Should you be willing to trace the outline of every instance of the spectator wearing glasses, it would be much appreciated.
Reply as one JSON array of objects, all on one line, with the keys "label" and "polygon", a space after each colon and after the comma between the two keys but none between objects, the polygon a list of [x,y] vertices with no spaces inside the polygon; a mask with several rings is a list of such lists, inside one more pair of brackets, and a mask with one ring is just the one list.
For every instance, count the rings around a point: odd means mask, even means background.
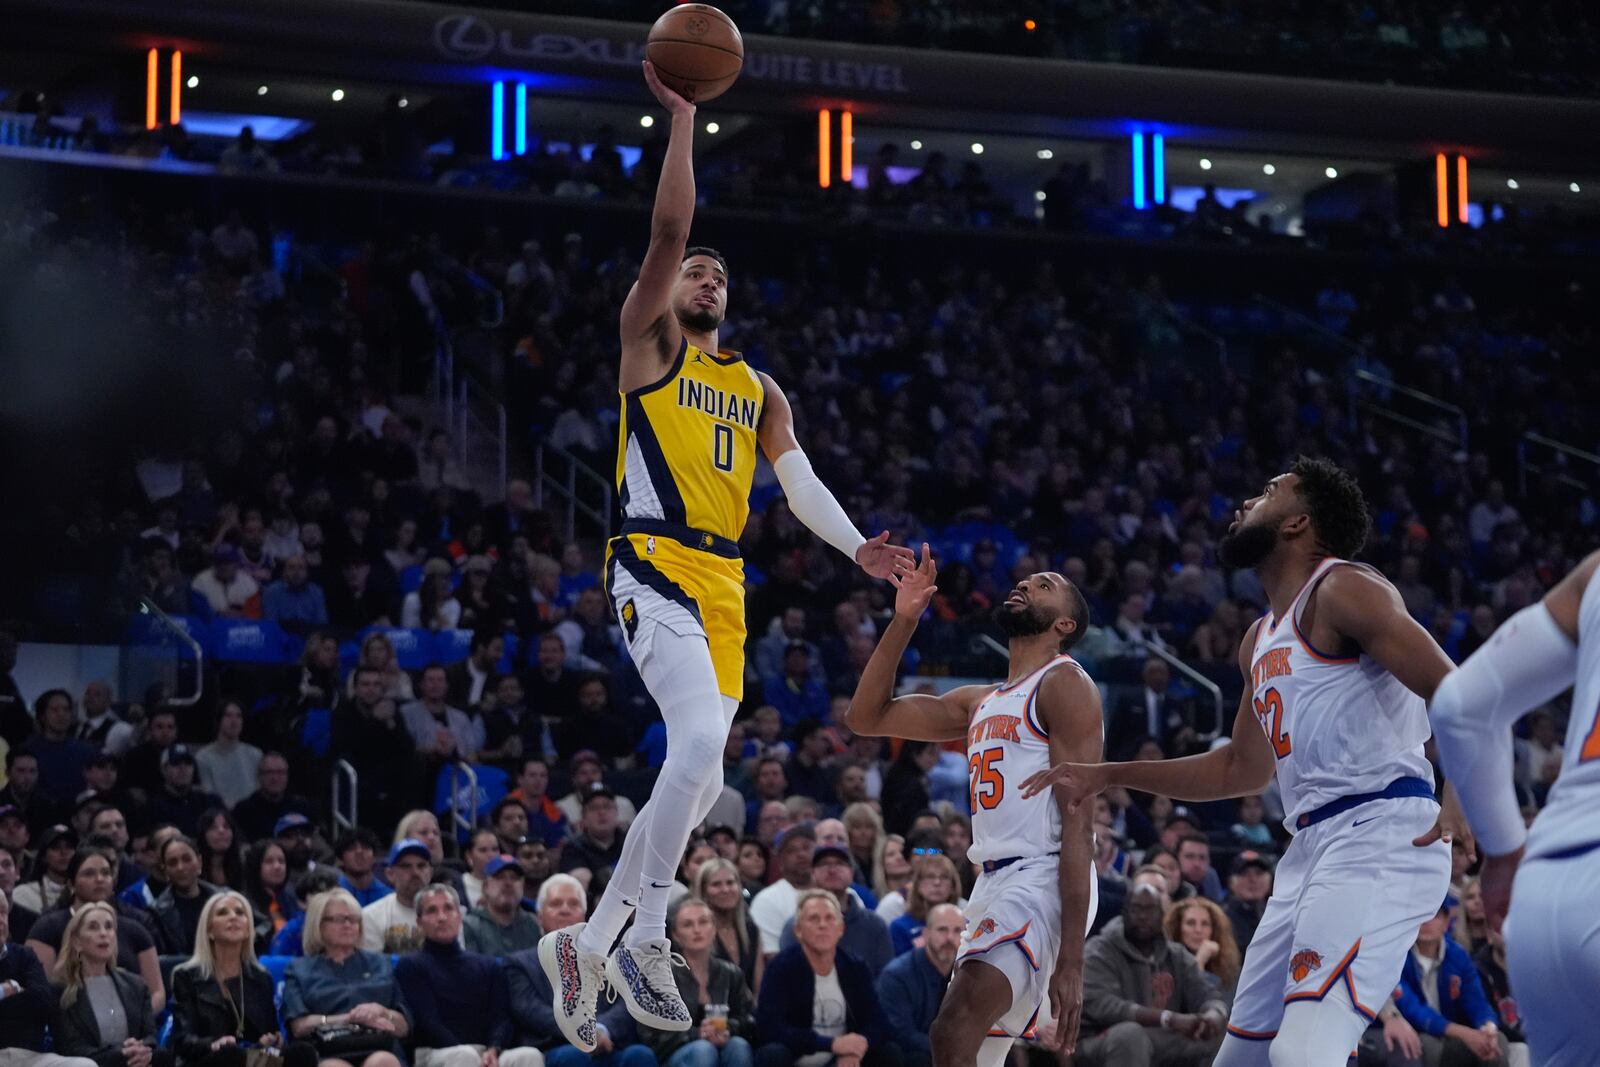
[{"label": "spectator wearing glasses", "polygon": [[920,856],[913,862],[911,882],[906,897],[906,912],[894,920],[888,927],[896,957],[922,945],[924,929],[930,910],[937,905],[956,902],[958,895],[958,886],[955,866],[949,857],[941,855]]},{"label": "spectator wearing glasses", "polygon": [[890,891],[882,896],[875,912],[890,925],[905,913],[916,863],[923,858],[944,855],[942,831],[921,830],[912,833],[903,838],[895,834],[887,835],[883,865],[886,886]]},{"label": "spectator wearing glasses", "polygon": [[306,917],[302,957],[288,964],[283,992],[282,1015],[292,1038],[315,1044],[325,1066],[372,1067],[400,1067],[402,1052],[400,1044],[410,1032],[411,1018],[386,954],[360,949],[364,914],[355,899],[342,889],[334,889],[312,896]]}]

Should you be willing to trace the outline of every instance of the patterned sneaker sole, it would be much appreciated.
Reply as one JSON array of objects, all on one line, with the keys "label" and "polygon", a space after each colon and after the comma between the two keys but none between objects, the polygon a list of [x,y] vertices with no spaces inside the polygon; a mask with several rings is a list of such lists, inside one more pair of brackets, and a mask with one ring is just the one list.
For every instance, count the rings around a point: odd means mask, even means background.
[{"label": "patterned sneaker sole", "polygon": [[[665,1016],[652,1009],[656,1005],[647,1005],[635,995],[635,984],[644,985],[643,979],[632,959],[631,953],[620,948],[607,959],[606,972],[608,981],[621,995],[633,1020],[664,1031],[685,1031],[691,1028],[691,1019],[685,1014],[676,1018]],[[651,994],[652,1001],[659,999]]]},{"label": "patterned sneaker sole", "polygon": [[[569,1043],[586,1053],[591,1053],[598,1046],[593,1020],[581,1021],[575,1017],[578,1005],[578,953],[575,937],[547,936],[538,942],[538,957],[544,972],[552,987],[554,1016],[561,1033]],[[571,978],[571,987],[563,979],[565,975]]]}]

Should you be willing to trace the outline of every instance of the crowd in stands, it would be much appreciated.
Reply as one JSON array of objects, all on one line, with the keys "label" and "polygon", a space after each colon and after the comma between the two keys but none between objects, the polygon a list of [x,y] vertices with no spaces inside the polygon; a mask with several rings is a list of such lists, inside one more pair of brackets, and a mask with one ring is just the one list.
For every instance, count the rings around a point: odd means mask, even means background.
[{"label": "crowd in stands", "polygon": [[[292,663],[221,657],[193,707],[105,682],[20,693],[14,636],[0,640],[0,735],[7,747],[0,811],[0,876],[13,946],[0,961],[26,999],[0,998],[1,1044],[35,1048],[49,1018],[57,1054],[227,1063],[265,1037],[373,1067],[426,1048],[444,1064],[494,1048],[576,1059],[549,1024],[548,988],[530,953],[539,934],[580,920],[607,878],[665,743],[599,585],[597,541],[564,531],[519,478],[483,501],[441,431],[401,410],[416,332],[455,314],[449,259],[504,291],[499,345],[518,446],[553,441],[608,471],[615,429],[613,312],[637,270],[625,252],[596,253],[581,235],[391,237],[332,249],[339,288],[279,264],[272,234],[241,214],[128,217],[110,233],[34,206],[9,208],[0,232],[12,294],[41,299],[90,277],[105,307],[132,307],[228,373],[204,420],[164,450],[119,449],[27,509],[32,584],[121,621],[145,600],[197,627],[271,624],[294,641]],[[862,529],[935,545],[944,572],[915,652],[920,680],[1001,670],[969,642],[1019,575],[1058,568],[1085,591],[1096,625],[1076,651],[1106,687],[1108,755],[1149,759],[1202,749],[1218,729],[1200,692],[1148,649],[1168,649],[1237,695],[1236,646],[1264,599],[1254,576],[1220,567],[1213,548],[1236,506],[1298,451],[1334,455],[1366,486],[1376,521],[1365,557],[1392,577],[1413,614],[1459,660],[1596,544],[1594,500],[1552,471],[1519,485],[1513,444],[1523,427],[1593,446],[1581,398],[1594,395],[1593,311],[1578,288],[1522,304],[1448,280],[1352,291],[1330,275],[1303,307],[1361,355],[1323,353],[1304,339],[1258,338],[1223,362],[1194,355],[1169,333],[1162,284],[1033,264],[1012,278],[954,263],[922,278],[867,268],[841,279],[819,247],[814,262],[734,263],[726,342],[786,385],[808,453]],[[963,756],[850,735],[838,716],[887,616],[886,590],[860,578],[795,522],[764,471],[742,547],[750,582],[746,711],[729,735],[723,796],[685,856],[673,925],[697,1022],[687,1042],[602,1018],[616,1067],[783,1067],[819,1054],[889,1066],[928,1055],[917,1043],[951,964],[950,911],[972,889]],[[1121,1026],[1131,1004],[1177,1012],[1190,1042],[1213,1041],[1285,838],[1274,793],[1191,809],[1162,798],[1109,793],[1097,815],[1101,895],[1084,1037],[1115,1048],[1154,1039]],[[1462,855],[1446,933],[1424,926],[1392,1030],[1472,1044],[1491,1011],[1514,1037],[1515,1005]],[[1341,384],[1357,366],[1452,397],[1470,412],[1466,445],[1351,411]],[[1550,708],[1519,743],[1519,782],[1531,817],[1559,767],[1561,707]],[[355,766],[361,828],[329,834],[328,770],[335,756]],[[1117,955],[1154,949],[1171,965],[1166,1004],[1120,969]],[[448,778],[470,763],[490,796],[457,827]],[[831,1034],[802,1010],[835,994],[846,1007]],[[52,596],[34,597],[26,626],[49,634]],[[284,987],[277,1014],[267,1012],[260,961]]]}]

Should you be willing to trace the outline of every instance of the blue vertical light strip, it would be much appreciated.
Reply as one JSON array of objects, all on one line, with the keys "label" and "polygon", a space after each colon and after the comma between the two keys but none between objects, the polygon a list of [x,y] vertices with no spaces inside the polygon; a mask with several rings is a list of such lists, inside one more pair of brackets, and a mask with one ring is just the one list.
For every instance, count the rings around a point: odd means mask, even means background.
[{"label": "blue vertical light strip", "polygon": [[1132,160],[1133,206],[1136,210],[1143,210],[1146,206],[1145,181],[1144,136],[1142,132],[1132,134]]},{"label": "blue vertical light strip", "polygon": [[498,161],[504,159],[504,82],[498,80],[493,83],[491,111],[491,155],[493,160]]},{"label": "blue vertical light strip", "polygon": [[1152,176],[1153,202],[1158,205],[1165,203],[1166,196],[1164,168],[1164,135],[1158,133],[1152,135]]},{"label": "blue vertical light strip", "polygon": [[519,156],[525,155],[527,150],[527,83],[520,82],[516,85],[515,104],[515,125],[514,138],[515,154]]}]

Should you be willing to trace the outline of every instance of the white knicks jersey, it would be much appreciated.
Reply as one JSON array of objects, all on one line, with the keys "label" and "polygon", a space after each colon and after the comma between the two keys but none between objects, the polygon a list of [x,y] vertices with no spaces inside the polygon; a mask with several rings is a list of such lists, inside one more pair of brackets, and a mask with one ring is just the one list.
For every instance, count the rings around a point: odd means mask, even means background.
[{"label": "white knicks jersey", "polygon": [[1251,661],[1254,712],[1276,756],[1276,772],[1286,816],[1284,826],[1295,833],[1297,818],[1342,797],[1380,791],[1400,777],[1417,777],[1432,786],[1434,773],[1422,750],[1431,733],[1425,702],[1368,655],[1340,657],[1326,655],[1312,646],[1299,626],[1304,606],[1325,576],[1336,566],[1367,566],[1330,557],[1319,565],[1297,595],[1284,619],[1264,616],[1257,630]]},{"label": "white knicks jersey", "polygon": [[1530,830],[1525,852],[1527,858],[1546,857],[1600,843],[1600,579],[1591,578],[1581,599],[1578,621],[1578,660],[1569,721],[1559,776],[1551,789],[1546,804]]},{"label": "white knicks jersey", "polygon": [[1036,707],[1036,695],[1046,676],[1056,668],[1084,671],[1070,656],[1060,655],[1012,685],[998,688],[982,700],[972,715],[967,732],[973,843],[968,858],[975,863],[1042,856],[1060,851],[1061,825],[1059,808],[1052,791],[1047,790],[1031,798],[1022,797],[1021,785],[1028,777],[1051,766],[1047,729]]}]

